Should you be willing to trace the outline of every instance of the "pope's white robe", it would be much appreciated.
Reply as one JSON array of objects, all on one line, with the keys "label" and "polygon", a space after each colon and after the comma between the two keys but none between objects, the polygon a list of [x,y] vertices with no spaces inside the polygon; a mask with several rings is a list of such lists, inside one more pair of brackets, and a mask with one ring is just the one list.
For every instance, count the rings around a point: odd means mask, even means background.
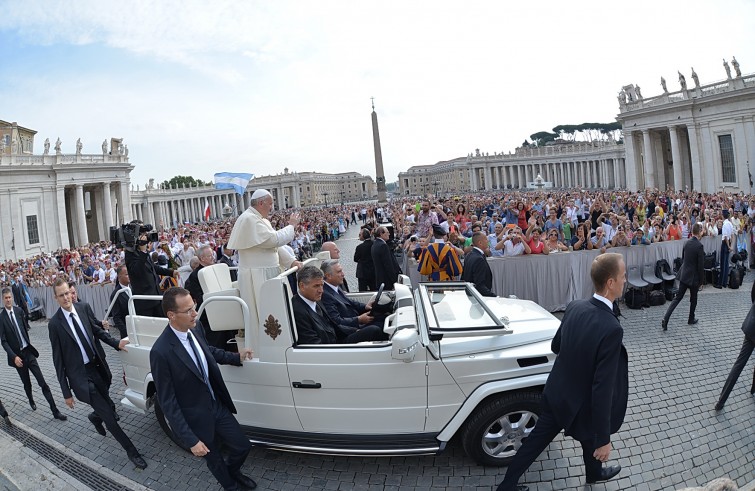
[{"label": "pope's white robe", "polygon": [[[256,209],[250,207],[239,216],[234,225],[228,243],[228,248],[238,250],[238,284],[240,296],[248,305],[253,324],[257,322],[261,323],[257,300],[264,282],[279,275],[282,271],[289,268],[295,258],[281,247],[292,241],[295,235],[294,228],[289,225],[277,231],[273,228],[269,220],[261,215]],[[255,346],[258,329],[253,329],[252,339],[247,341],[247,346],[250,346],[250,340]]]}]

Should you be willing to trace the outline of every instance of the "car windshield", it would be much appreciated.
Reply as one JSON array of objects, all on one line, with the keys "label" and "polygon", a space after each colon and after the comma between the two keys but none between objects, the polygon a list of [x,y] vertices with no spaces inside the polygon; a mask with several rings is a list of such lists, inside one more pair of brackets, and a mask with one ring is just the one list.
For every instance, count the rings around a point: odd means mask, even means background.
[{"label": "car windshield", "polygon": [[491,315],[489,310],[480,302],[480,297],[470,290],[465,283],[449,284],[423,284],[431,306],[436,325],[431,327],[442,329],[465,329],[485,327],[498,327],[502,324]]}]

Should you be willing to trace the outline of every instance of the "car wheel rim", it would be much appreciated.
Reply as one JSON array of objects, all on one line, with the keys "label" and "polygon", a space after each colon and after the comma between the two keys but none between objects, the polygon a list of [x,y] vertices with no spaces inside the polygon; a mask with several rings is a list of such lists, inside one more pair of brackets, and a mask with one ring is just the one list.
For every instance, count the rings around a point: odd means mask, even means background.
[{"label": "car wheel rim", "polygon": [[484,452],[488,455],[495,458],[508,458],[513,456],[518,450],[534,428],[538,418],[535,413],[528,411],[518,411],[508,413],[492,421],[483,433],[481,442]]}]

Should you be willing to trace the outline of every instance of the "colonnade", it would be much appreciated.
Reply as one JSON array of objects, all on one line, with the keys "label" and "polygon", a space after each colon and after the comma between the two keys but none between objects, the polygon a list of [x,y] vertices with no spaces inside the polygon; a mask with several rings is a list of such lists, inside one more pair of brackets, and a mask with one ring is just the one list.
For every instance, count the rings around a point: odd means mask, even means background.
[{"label": "colonnade", "polygon": [[58,226],[61,231],[67,230],[67,234],[60,234],[69,240],[62,240],[62,247],[79,246],[92,242],[109,239],[109,228],[117,223],[130,220],[132,210],[129,201],[129,185],[127,181],[114,181],[112,182],[86,183],[77,184],[70,186],[56,186],[56,204],[58,212]]},{"label": "colonnade", "polygon": [[491,162],[482,165],[474,163],[470,164],[470,186],[472,191],[487,189],[526,188],[540,175],[544,181],[552,183],[554,187],[561,188],[577,187],[592,188],[623,188],[627,186],[624,158],[600,158],[592,160],[579,160],[560,162],[515,163]]}]

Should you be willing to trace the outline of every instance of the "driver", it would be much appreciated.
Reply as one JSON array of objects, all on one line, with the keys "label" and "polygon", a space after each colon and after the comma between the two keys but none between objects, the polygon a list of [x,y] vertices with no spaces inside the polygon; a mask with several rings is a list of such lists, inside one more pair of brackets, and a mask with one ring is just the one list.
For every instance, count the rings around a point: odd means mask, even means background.
[{"label": "driver", "polygon": [[328,315],[321,303],[324,284],[322,271],[314,266],[305,266],[297,273],[298,293],[292,297],[293,308],[298,336],[298,344],[343,344],[356,343],[364,341],[383,341],[388,339],[388,335],[377,325],[367,325],[359,329],[352,327],[338,324]]}]

